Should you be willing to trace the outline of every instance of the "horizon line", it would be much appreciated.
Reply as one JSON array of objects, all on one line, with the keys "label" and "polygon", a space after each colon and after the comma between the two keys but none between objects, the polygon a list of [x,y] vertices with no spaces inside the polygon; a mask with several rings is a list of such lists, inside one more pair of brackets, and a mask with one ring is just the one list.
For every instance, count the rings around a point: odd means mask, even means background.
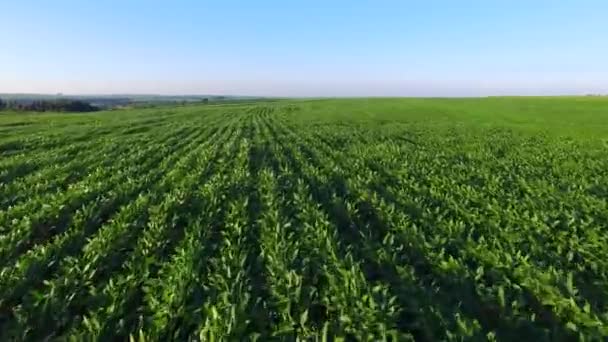
[{"label": "horizon line", "polygon": [[126,97],[133,96],[181,97],[202,97],[206,96],[213,97],[240,97],[257,98],[280,99],[287,99],[298,98],[305,99],[360,98],[483,98],[506,97],[603,97],[608,96],[608,93],[582,93],[544,94],[521,94],[515,93],[511,94],[489,95],[403,95],[396,96],[394,95],[355,95],[351,96],[345,95],[337,96],[327,95],[313,96],[299,95],[287,96],[265,95],[224,94],[212,93],[139,93],[137,92],[129,93],[61,93],[13,92],[0,92],[0,96],[38,96],[61,97],[79,96],[80,97],[111,97],[122,96]]}]

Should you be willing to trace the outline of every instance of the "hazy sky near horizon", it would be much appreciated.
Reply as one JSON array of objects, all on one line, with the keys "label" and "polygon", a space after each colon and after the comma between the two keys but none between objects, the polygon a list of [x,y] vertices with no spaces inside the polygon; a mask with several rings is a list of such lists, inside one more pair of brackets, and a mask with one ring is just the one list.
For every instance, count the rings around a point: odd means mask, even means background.
[{"label": "hazy sky near horizon", "polygon": [[107,94],[114,93],[197,94],[229,94],[275,96],[427,96],[540,95],[608,93],[608,1],[592,0],[497,0],[359,1],[355,0],[265,1],[165,1],[143,0],[67,1],[1,0],[0,8],[0,93],[25,93]]}]

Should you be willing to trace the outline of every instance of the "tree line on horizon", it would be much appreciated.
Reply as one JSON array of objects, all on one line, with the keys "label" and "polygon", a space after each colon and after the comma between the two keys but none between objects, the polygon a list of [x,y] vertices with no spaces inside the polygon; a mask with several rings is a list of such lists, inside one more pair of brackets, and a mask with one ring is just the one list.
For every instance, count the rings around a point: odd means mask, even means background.
[{"label": "tree line on horizon", "polygon": [[91,112],[100,110],[100,108],[92,105],[84,101],[67,99],[45,100],[35,100],[27,103],[14,100],[5,101],[0,98],[0,110],[28,111],[43,112],[49,111],[66,112]]}]

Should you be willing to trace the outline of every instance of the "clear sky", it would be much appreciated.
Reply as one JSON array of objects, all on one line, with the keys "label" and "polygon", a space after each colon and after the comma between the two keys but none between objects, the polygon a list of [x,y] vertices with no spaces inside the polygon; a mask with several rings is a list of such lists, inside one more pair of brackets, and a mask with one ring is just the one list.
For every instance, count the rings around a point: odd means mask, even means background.
[{"label": "clear sky", "polygon": [[0,0],[0,92],[88,94],[126,93],[188,94],[221,94],[298,96],[450,96],[608,93],[608,0],[494,0],[360,1],[356,0],[208,1],[103,0],[95,1],[73,0]]}]

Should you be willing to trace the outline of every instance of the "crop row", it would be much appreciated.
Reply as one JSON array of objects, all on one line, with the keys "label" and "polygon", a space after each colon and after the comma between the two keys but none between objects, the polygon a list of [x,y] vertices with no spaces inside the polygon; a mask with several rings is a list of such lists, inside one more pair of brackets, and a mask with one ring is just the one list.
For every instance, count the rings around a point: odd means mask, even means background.
[{"label": "crop row", "polygon": [[600,340],[608,337],[607,175],[607,151],[598,145],[559,137],[531,135],[507,129],[410,122],[390,122],[324,117],[305,113],[298,104],[277,104],[192,107],[135,111],[124,118],[98,116],[28,123],[0,140],[0,338],[4,340],[60,339],[233,340],[254,339],[305,340],[341,338],[353,340]]}]

